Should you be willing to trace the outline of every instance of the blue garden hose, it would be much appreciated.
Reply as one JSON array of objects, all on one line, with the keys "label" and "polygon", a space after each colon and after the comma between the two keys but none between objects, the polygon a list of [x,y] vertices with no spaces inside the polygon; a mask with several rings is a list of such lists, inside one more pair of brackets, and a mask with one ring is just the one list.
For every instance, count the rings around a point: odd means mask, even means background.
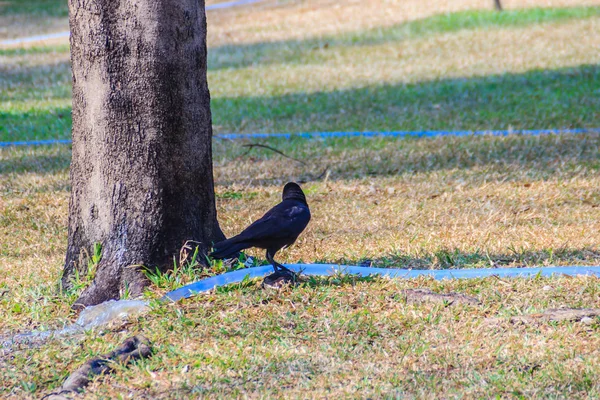
[{"label": "blue garden hose", "polygon": [[[424,276],[439,280],[444,279],[455,279],[482,278],[494,276],[505,278],[529,278],[539,276],[568,275],[591,275],[600,276],[600,266],[580,266],[546,267],[471,269],[439,270],[416,270],[351,266],[332,264],[290,264],[285,266],[296,272],[307,275],[320,276],[327,276],[339,273],[357,275],[362,277],[373,275],[395,278],[414,278]],[[260,278],[273,273],[273,268],[270,264],[226,273],[198,281],[167,293],[161,300],[175,302],[179,300],[191,297],[198,293],[206,292],[218,287],[234,283],[238,283],[246,279]]]}]

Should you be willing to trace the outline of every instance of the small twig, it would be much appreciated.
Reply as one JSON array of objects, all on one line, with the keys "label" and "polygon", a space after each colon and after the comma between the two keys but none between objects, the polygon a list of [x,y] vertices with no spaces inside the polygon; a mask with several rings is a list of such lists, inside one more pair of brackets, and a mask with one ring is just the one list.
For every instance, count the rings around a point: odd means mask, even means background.
[{"label": "small twig", "polygon": [[252,143],[250,144],[245,144],[241,146],[243,147],[247,147],[248,151],[241,156],[242,157],[246,155],[255,147],[263,148],[266,149],[270,150],[287,158],[295,161],[300,163],[304,165],[308,165],[303,161],[289,156],[277,149],[273,147],[267,145],[256,143]]},{"label": "small twig", "polygon": [[301,183],[305,183],[313,181],[317,181],[321,179],[329,170],[329,166],[326,166],[324,170],[317,176],[316,177],[312,177],[305,179],[301,179],[297,182]]},{"label": "small twig", "polygon": [[[236,157],[236,159],[242,158],[249,154],[252,149],[256,147],[263,148],[274,152],[286,158],[290,159],[308,167],[308,163],[299,159],[294,158],[273,147],[266,145],[258,143],[242,144],[241,147],[245,147],[249,149],[239,156]],[[342,160],[333,163],[326,166],[319,175],[315,176],[310,176],[304,179],[299,179],[298,182],[303,183],[321,180],[324,176],[328,177],[332,166],[351,161],[355,160],[363,157],[354,157],[347,160]],[[238,144],[236,142],[230,139],[221,138],[223,141],[227,140],[234,144]],[[248,186],[252,183],[253,179],[246,185]],[[223,167],[221,166],[214,166],[217,167]]]},{"label": "small twig", "polygon": [[313,179],[314,180],[320,180],[329,170],[329,166],[326,166],[322,173],[320,175]]}]

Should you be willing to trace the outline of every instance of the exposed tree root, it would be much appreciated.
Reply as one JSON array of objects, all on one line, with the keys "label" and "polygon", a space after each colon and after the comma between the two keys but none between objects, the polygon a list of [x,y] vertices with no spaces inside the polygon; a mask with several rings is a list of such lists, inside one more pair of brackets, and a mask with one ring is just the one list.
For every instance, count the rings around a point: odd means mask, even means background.
[{"label": "exposed tree root", "polygon": [[297,159],[287,155],[281,151],[271,146],[266,145],[258,143],[253,143],[249,144],[245,144],[241,146],[249,149],[243,154],[239,157],[243,157],[245,156],[255,147],[263,148],[274,152],[284,157],[300,163],[304,165],[308,165],[304,161]]}]

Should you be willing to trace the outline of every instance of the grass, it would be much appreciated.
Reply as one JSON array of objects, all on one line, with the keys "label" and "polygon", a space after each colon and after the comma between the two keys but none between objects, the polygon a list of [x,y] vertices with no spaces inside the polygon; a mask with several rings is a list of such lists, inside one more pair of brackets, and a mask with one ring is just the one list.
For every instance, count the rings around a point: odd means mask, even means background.
[{"label": "grass", "polygon": [[68,17],[68,5],[67,1],[61,0],[29,0],[25,1],[15,0],[9,0],[3,2],[0,8],[2,15],[24,15],[38,17]]},{"label": "grass", "polygon": [[[86,392],[97,397],[145,397],[177,398],[193,396],[222,397],[358,397],[429,397],[433,394],[446,397],[596,397],[598,390],[595,375],[599,367],[597,325],[565,323],[491,329],[481,322],[489,315],[512,316],[564,305],[574,307],[598,305],[598,279],[581,278],[526,281],[519,280],[500,285],[494,280],[447,281],[413,280],[354,280],[330,278],[278,292],[265,292],[253,284],[241,289],[198,297],[177,306],[156,308],[148,315],[137,319],[126,332],[111,332],[86,339],[84,350],[68,341],[54,341],[37,349],[18,351],[9,365],[22,365],[22,370],[3,369],[3,382],[16,386],[13,393],[23,396],[60,383],[65,370],[83,362],[88,356],[107,352],[131,333],[144,332],[155,344],[155,355],[149,360],[136,363],[128,369],[120,368],[114,376],[95,380]],[[404,289],[425,286],[441,292],[456,291],[483,299],[482,307],[407,304],[398,293]]]},{"label": "grass", "polygon": [[[456,14],[439,15],[380,29],[372,29],[323,38],[252,44],[233,44],[211,48],[209,54],[209,83],[211,88],[215,132],[294,132],[312,130],[464,130],[596,127],[598,119],[598,53],[590,50],[599,37],[595,32],[600,7],[574,7],[559,10],[535,9],[508,12],[501,17],[487,11],[467,11]],[[66,138],[70,135],[70,74],[67,46],[53,45],[47,48],[11,49],[0,51],[0,57],[6,60],[6,77],[1,80],[0,141]]]},{"label": "grass", "polygon": [[[25,396],[28,389],[34,396],[60,384],[65,374],[89,356],[109,351],[128,334],[143,332],[156,344],[156,356],[110,378],[97,379],[88,392],[96,396],[175,397],[202,395],[212,397],[287,397],[392,396],[511,396],[582,397],[599,392],[592,375],[598,371],[598,325],[567,323],[537,327],[517,327],[487,330],[481,323],[487,317],[527,314],[554,307],[598,307],[598,278],[574,278],[501,281],[495,279],[437,282],[421,279],[407,281],[363,280],[341,277],[307,282],[298,288],[266,293],[253,281],[172,307],[160,307],[129,325],[128,331],[88,337],[80,346],[71,341],[54,341],[34,350],[20,350],[14,360],[5,361],[2,379],[11,394]],[[309,169],[260,148],[240,160],[244,148],[219,141],[215,143],[217,191],[220,222],[228,235],[235,233],[279,199],[280,182],[318,174],[322,165],[332,165],[328,180],[304,183],[314,217],[298,244],[282,254],[282,261],[358,263],[368,259],[381,266],[424,268],[473,268],[495,266],[598,264],[600,260],[598,176],[600,136],[569,136],[403,140],[380,139],[309,141],[303,140],[266,142],[310,163]],[[73,318],[68,309],[72,298],[56,295],[57,274],[63,258],[68,191],[68,146],[2,151],[2,256],[12,273],[0,279],[0,287],[8,289],[1,301],[5,332],[58,327]],[[400,289],[425,286],[440,292],[457,291],[482,299],[482,308],[406,304],[397,296]],[[157,277],[148,297],[153,298],[186,283],[223,271],[218,264],[212,272],[185,265],[168,277]]]},{"label": "grass", "polygon": [[520,74],[506,74],[467,79],[463,78],[447,79],[409,84],[375,85],[336,91],[285,94],[278,96],[226,97],[214,99],[214,120],[220,131],[254,132],[258,130],[272,132],[335,131],[451,130],[527,129],[537,127],[596,127],[599,119],[598,109],[600,97],[594,94],[600,82],[598,65],[585,65],[580,67],[555,70],[536,70]]},{"label": "grass", "polygon": [[[122,329],[88,334],[81,339],[54,340],[35,348],[23,347],[0,359],[0,397],[38,398],[60,385],[66,374],[91,356],[109,352],[126,337],[141,332],[155,344],[154,357],[95,380],[85,394],[91,398],[257,397],[262,398],[457,398],[599,398],[600,321],[490,327],[485,318],[528,314],[559,307],[600,308],[600,279],[589,277],[518,280],[481,279],[457,281],[361,279],[336,276],[309,279],[297,287],[267,292],[254,280],[168,306],[153,305],[152,313],[137,318]],[[477,9],[476,1],[462,0],[443,6],[426,1],[405,0],[390,7],[374,0],[364,3],[315,1],[278,3],[209,13],[209,72],[215,132],[547,128],[598,127],[598,4],[592,1],[551,3],[570,7],[541,9],[541,0],[528,0],[527,7],[499,14]],[[214,157],[217,203],[220,223],[227,236],[235,234],[279,200],[281,187],[288,180],[302,181],[314,217],[296,245],[280,254],[281,262],[332,262],[406,268],[465,268],[600,264],[600,134],[406,139],[383,138],[259,140],[306,164],[299,163],[263,148],[244,149],[243,143],[214,139]],[[33,329],[55,329],[75,320],[69,306],[78,293],[59,294],[57,284],[66,248],[70,150],[68,146],[0,149],[0,314],[4,317],[0,337]],[[70,124],[70,70],[67,44],[0,49],[0,141],[69,137]],[[152,300],[177,287],[232,268],[221,263],[200,270],[192,252],[191,259],[164,275],[153,275],[146,297]],[[455,291],[481,299],[482,306],[407,303],[400,291],[424,286],[441,293]],[[24,4],[8,16],[22,22],[33,10]],[[64,22],[59,8],[48,11],[41,7],[38,12]],[[92,266],[102,257],[99,247],[90,251]],[[249,251],[260,264],[263,252]],[[78,291],[90,279],[81,276]]]},{"label": "grass", "polygon": [[10,39],[68,30],[68,2],[65,0],[5,0],[0,5],[0,40]]}]

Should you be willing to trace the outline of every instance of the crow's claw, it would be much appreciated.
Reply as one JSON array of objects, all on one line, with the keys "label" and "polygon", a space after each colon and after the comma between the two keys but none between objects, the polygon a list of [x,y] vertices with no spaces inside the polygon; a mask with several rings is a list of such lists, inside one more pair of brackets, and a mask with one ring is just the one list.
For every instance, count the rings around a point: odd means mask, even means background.
[{"label": "crow's claw", "polygon": [[263,279],[262,287],[273,287],[278,288],[286,284],[296,284],[298,281],[298,277],[296,273],[284,267],[281,269],[277,269],[274,273],[267,276]]}]

